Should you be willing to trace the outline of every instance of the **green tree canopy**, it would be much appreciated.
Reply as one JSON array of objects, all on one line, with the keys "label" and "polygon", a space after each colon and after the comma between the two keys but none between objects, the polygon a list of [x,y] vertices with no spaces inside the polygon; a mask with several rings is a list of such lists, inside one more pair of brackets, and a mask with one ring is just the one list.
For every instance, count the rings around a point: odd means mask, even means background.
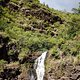
[{"label": "green tree canopy", "polygon": [[80,13],[80,1],[79,3],[79,7],[78,8],[74,8],[71,10],[75,13]]}]

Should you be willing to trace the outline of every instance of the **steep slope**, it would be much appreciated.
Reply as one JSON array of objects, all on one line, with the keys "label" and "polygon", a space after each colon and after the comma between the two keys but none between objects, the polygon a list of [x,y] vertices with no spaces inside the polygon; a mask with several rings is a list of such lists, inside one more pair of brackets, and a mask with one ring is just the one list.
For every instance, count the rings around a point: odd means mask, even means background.
[{"label": "steep slope", "polygon": [[[74,80],[76,80],[79,78],[80,74],[79,75],[80,70],[79,70],[80,66],[79,66],[80,62],[79,59],[80,61],[80,15],[78,14],[65,13],[63,12],[57,11],[48,7],[48,6],[42,4],[37,0],[0,0],[0,56],[0,77],[2,80],[6,79],[9,80],[13,79],[18,80],[29,80],[29,76],[31,72],[33,67],[34,61],[42,52],[48,50],[48,56],[46,62],[46,74],[45,79],[47,80],[56,79],[54,80],[62,79],[63,76],[69,77],[69,80],[71,80],[71,78],[74,78],[74,74],[73,74],[75,68],[79,67],[77,70],[78,70],[78,72],[75,72],[76,75],[78,75],[76,79]],[[65,68],[67,67],[73,67],[71,68]],[[72,69],[72,73],[70,73],[71,71]],[[72,75],[71,76],[71,77],[68,76]]]}]

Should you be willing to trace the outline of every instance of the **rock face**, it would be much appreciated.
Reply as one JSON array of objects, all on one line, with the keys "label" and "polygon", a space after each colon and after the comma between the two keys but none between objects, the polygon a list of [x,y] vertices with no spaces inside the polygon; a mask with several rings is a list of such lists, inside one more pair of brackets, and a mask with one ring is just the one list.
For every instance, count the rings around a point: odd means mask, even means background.
[{"label": "rock face", "polygon": [[[16,44],[10,43],[12,44],[8,44],[9,40],[9,37],[0,36],[0,45],[1,43],[0,53],[1,57],[0,55],[0,60],[3,59],[7,61],[8,61],[8,63],[12,62],[13,61],[17,61],[18,59],[18,51],[16,51]],[[8,51],[11,49],[12,49],[16,52],[12,55],[8,55]],[[2,53],[3,53],[3,54],[2,55]]]},{"label": "rock face", "polygon": [[2,0],[1,2],[0,0],[0,6],[1,4],[4,8],[7,4],[7,2],[8,4],[10,0]]},{"label": "rock face", "polygon": [[[8,50],[8,46],[7,46],[9,41],[9,37],[6,37],[0,36],[0,42],[1,48],[0,49],[0,53],[1,57],[0,55],[0,61],[1,59],[8,60],[8,55],[7,54]],[[5,54],[2,54],[3,53]]]},{"label": "rock face", "polygon": [[0,75],[0,78],[4,80],[5,79],[9,80],[7,79],[13,79],[17,80],[18,78],[17,77],[21,72],[20,73],[19,69],[4,69],[4,73],[3,71]]},{"label": "rock face", "polygon": [[58,16],[53,15],[49,12],[44,11],[44,9],[40,9],[35,11],[25,8],[21,9],[23,13],[27,16],[31,15],[41,19],[44,20],[45,20],[45,23],[47,21],[52,24],[58,21],[62,24],[64,21]]},{"label": "rock face", "polygon": [[18,11],[20,7],[21,6],[19,6],[14,3],[10,3],[7,5],[10,10],[14,11]]},{"label": "rock face", "polygon": [[[80,79],[80,71],[77,70],[78,72],[73,73],[73,72],[69,72],[69,73],[68,72],[65,72],[64,74],[60,76],[60,73],[57,74],[56,72],[60,71],[59,69],[57,71],[54,71],[52,70],[52,73],[51,72],[47,73],[47,75],[44,80],[79,80]],[[59,77],[58,77],[59,74]],[[61,76],[63,76],[61,77]],[[76,66],[77,67],[77,66]],[[66,70],[66,69],[65,70]],[[68,69],[67,69],[68,70]]]},{"label": "rock face", "polygon": [[[50,66],[46,71],[45,79],[43,80],[80,80],[80,67],[79,62],[77,65],[73,63],[73,59],[71,60],[69,56],[67,60],[67,58],[63,58],[63,60],[59,59],[60,60],[53,60],[52,62],[52,59],[50,63],[49,61],[48,67],[50,64]],[[63,63],[63,61],[64,61],[64,62]],[[52,67],[51,68],[51,66],[52,66]]]}]

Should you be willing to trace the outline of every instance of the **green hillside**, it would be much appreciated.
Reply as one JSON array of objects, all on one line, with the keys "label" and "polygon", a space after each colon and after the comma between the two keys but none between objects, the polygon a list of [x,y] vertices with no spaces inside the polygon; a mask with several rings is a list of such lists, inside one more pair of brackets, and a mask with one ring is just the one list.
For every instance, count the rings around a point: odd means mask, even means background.
[{"label": "green hillside", "polygon": [[[34,63],[34,61],[42,52],[47,51],[48,51],[48,56],[46,62],[46,75],[48,75],[51,69],[55,69],[53,68],[56,67],[60,66],[60,68],[55,70],[57,70],[57,71],[54,76],[55,80],[57,80],[62,77],[65,73],[66,69],[70,70],[69,71],[70,73],[71,68],[70,69],[63,67],[66,66],[66,65],[70,67],[70,63],[71,64],[73,68],[77,66],[80,68],[80,14],[68,13],[62,12],[52,9],[45,5],[40,3],[38,0],[0,0],[0,76],[1,80],[14,80],[12,79],[19,80],[25,80],[25,78],[26,76],[27,78],[26,80],[30,80],[28,78],[29,74],[28,74]],[[77,79],[69,79],[72,80],[79,80]],[[57,64],[58,62],[58,66]],[[54,63],[54,67],[53,66]],[[46,78],[45,80],[47,80]]]}]

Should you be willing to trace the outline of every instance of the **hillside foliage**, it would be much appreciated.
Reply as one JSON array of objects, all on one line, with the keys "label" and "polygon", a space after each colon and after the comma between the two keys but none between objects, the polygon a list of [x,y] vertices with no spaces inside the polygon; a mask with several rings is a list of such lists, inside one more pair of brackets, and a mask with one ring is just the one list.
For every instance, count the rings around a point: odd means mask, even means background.
[{"label": "hillside foliage", "polygon": [[[80,14],[68,13],[61,12],[50,8],[47,6],[43,4],[39,4],[41,3],[37,0],[7,0],[7,3],[6,0],[0,0],[0,65],[4,66],[6,64],[12,62],[18,61],[18,62],[26,57],[31,54],[31,55],[35,52],[41,51],[42,52],[48,50],[53,57],[54,58],[58,59],[60,58],[59,54],[60,56],[59,50],[62,51],[62,52],[65,56],[70,55],[74,56],[75,57],[80,57]],[[1,69],[4,68],[0,66],[0,72],[1,71],[2,71]]]}]

